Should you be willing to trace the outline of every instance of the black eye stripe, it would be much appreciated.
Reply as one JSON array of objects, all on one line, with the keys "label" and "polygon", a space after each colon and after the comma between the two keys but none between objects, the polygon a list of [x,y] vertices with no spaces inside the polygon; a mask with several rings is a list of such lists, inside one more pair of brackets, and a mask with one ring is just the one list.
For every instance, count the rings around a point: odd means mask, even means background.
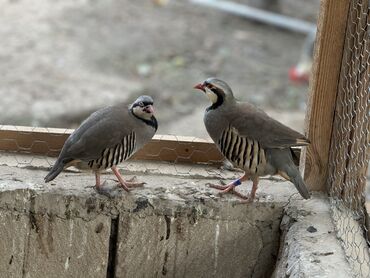
[{"label": "black eye stripe", "polygon": [[143,107],[150,105],[153,105],[153,102],[137,102],[139,103],[136,103],[132,106],[134,107],[138,107],[136,106]]},{"label": "black eye stripe", "polygon": [[209,89],[216,94],[221,91],[220,89],[212,85],[207,87],[209,88],[207,89]]},{"label": "black eye stripe", "polygon": [[212,84],[207,82],[204,82],[204,85],[210,90],[214,92],[218,90],[220,89],[218,88]]}]

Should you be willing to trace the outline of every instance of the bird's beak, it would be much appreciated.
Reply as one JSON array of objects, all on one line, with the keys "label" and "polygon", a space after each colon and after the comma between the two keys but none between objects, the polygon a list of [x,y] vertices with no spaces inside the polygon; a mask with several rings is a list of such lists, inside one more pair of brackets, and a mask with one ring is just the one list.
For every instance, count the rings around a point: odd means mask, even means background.
[{"label": "bird's beak", "polygon": [[146,106],[145,110],[149,113],[154,114],[154,107],[151,105],[147,105],[149,106]]},{"label": "bird's beak", "polygon": [[200,83],[196,85],[195,84],[194,89],[198,89],[204,91],[202,92],[207,92],[205,90],[205,86],[201,83]]}]

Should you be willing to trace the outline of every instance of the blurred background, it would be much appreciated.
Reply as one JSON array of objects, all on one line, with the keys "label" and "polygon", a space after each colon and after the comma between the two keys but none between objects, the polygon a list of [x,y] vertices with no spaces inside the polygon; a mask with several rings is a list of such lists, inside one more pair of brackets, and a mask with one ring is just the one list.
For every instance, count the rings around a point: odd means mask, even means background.
[{"label": "blurred background", "polygon": [[[74,128],[93,111],[107,105],[131,102],[139,95],[148,94],[154,97],[160,127],[158,133],[207,137],[202,119],[204,110],[209,104],[205,96],[192,89],[195,84],[210,76],[216,76],[228,82],[237,97],[260,106],[275,118],[298,130],[303,131],[310,65],[298,74],[303,59],[309,65],[311,54],[304,45],[307,37],[303,32],[293,32],[207,6],[184,0],[141,0],[131,1],[65,0],[61,1],[49,0],[28,1],[20,0],[2,0],[0,4],[0,120],[2,124]],[[233,2],[303,20],[315,24],[319,7],[319,0],[234,0]]]}]

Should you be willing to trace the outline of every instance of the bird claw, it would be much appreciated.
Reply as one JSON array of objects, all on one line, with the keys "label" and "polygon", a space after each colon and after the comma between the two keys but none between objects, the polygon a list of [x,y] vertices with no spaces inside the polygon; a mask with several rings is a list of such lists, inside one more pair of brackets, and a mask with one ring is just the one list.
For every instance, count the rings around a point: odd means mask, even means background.
[{"label": "bird claw", "polygon": [[120,181],[117,179],[111,179],[114,181],[118,183],[118,185],[119,185],[123,187],[125,186],[128,188],[140,187],[145,185],[146,184],[148,183],[144,182],[139,182],[137,181],[137,177],[135,176],[129,179],[125,180],[124,181],[124,186],[123,186],[122,185]]},{"label": "bird claw", "polygon": [[205,185],[207,185],[212,188],[219,190],[223,190],[222,191],[227,189],[229,186],[227,185],[221,185],[208,183]]},{"label": "bird claw", "polygon": [[137,181],[137,177],[135,176],[134,176],[131,178],[126,180],[127,184],[128,183],[132,182]]},{"label": "bird claw", "polygon": [[140,187],[145,185],[147,183],[145,182],[138,182],[136,176],[134,176],[134,177],[130,179],[125,181],[125,184],[129,187]]},{"label": "bird claw", "polygon": [[126,182],[127,186],[131,188],[140,187],[144,186],[146,183],[147,182]]},{"label": "bird claw", "polygon": [[236,191],[235,189],[235,185],[231,184],[227,185],[220,185],[212,184],[208,183],[209,187],[219,190],[221,191],[218,194],[221,196],[228,193],[233,194],[242,199],[244,200],[241,202],[253,202],[253,199],[249,197],[249,194],[247,195],[242,194]]},{"label": "bird claw", "polygon": [[133,189],[137,187],[141,187],[144,186],[145,182],[129,182],[126,181],[123,183],[118,182],[117,186],[118,185],[124,189],[125,191],[129,192],[133,190]]}]

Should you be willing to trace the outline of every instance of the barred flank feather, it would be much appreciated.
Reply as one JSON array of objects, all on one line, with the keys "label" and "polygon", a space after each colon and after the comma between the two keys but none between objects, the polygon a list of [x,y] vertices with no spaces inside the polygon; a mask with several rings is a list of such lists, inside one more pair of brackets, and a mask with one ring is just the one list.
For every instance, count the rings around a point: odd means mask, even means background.
[{"label": "barred flank feather", "polygon": [[219,147],[221,151],[228,160],[239,167],[247,170],[252,173],[257,173],[260,168],[264,168],[266,164],[266,158],[264,149],[260,145],[258,141],[249,139],[245,137],[240,136],[233,128],[229,127],[230,128],[225,129],[220,138],[218,142]]},{"label": "barred flank feather", "polygon": [[107,148],[102,151],[101,156],[97,159],[89,161],[88,164],[89,167],[95,169],[104,169],[109,168],[116,165],[129,158],[133,153],[135,149],[136,145],[136,135],[133,131],[130,134],[122,138],[121,142],[117,144],[111,148]]}]

